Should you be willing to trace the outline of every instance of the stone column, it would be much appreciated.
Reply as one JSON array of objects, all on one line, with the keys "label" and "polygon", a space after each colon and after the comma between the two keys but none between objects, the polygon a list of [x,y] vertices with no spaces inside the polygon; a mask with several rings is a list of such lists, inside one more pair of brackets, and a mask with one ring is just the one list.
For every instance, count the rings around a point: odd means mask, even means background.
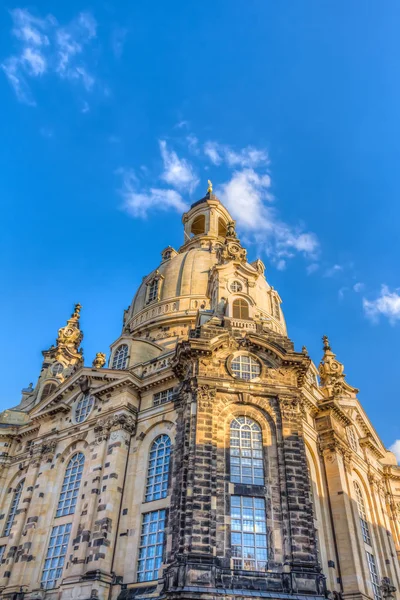
[{"label": "stone column", "polygon": [[130,443],[130,439],[136,428],[136,421],[132,416],[123,415],[114,415],[107,420],[105,427],[110,431],[106,453],[104,457],[100,495],[98,497],[98,503],[93,522],[87,549],[86,562],[86,574],[96,571],[101,573],[100,578],[108,584],[111,580],[112,564],[115,545],[117,541],[117,529],[121,507],[123,488]]}]

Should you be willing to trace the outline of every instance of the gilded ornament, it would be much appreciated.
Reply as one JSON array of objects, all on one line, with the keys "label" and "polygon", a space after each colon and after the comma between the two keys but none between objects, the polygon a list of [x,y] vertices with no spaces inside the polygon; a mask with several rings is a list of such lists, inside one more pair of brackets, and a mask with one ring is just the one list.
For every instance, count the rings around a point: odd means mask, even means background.
[{"label": "gilded ornament", "polygon": [[103,368],[106,362],[106,354],[104,353],[98,352],[100,353],[96,353],[95,359],[93,361],[92,366],[98,369]]}]

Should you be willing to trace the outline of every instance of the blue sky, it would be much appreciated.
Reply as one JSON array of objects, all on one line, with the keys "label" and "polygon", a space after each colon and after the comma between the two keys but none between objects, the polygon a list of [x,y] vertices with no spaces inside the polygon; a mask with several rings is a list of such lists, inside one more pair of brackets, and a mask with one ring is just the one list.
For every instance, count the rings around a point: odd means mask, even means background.
[{"label": "blue sky", "polygon": [[400,316],[399,233],[400,83],[399,38],[400,8],[397,2],[349,2],[253,0],[249,2],[147,2],[133,2],[5,4],[0,14],[0,104],[1,108],[0,183],[1,213],[0,230],[1,282],[1,363],[4,369],[0,398],[0,410],[18,403],[21,389],[39,376],[42,350],[50,347],[76,302],[81,301],[85,359],[89,365],[98,351],[105,351],[120,333],[123,311],[129,304],[142,277],[158,265],[161,250],[169,244],[177,248],[183,242],[180,215],[185,206],[205,195],[208,177],[237,220],[238,230],[252,260],[259,255],[266,264],[268,281],[280,292],[290,335],[299,351],[304,343],[317,365],[321,356],[321,336],[327,333],[351,384],[360,388],[360,399],[386,446],[400,438],[397,383]]}]

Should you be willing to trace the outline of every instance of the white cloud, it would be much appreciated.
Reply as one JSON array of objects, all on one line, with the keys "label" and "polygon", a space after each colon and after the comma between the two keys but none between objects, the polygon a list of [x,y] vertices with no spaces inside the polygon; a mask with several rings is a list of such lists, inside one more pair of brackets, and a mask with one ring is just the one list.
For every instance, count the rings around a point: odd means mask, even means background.
[{"label": "white cloud", "polygon": [[226,206],[241,228],[252,233],[256,242],[265,248],[268,254],[275,259],[281,269],[283,265],[282,260],[293,257],[295,252],[299,252],[309,257],[315,257],[319,244],[314,233],[305,233],[287,224],[279,218],[276,210],[271,204],[273,197],[270,192],[271,180],[269,174],[259,174],[253,169],[248,168],[243,170],[234,172],[231,179],[216,190],[217,195]]},{"label": "white cloud", "polygon": [[325,277],[332,277],[336,275],[338,273],[342,271],[343,271],[343,266],[342,266],[338,264],[334,264],[334,265],[326,270],[324,274]]},{"label": "white cloud", "polygon": [[363,306],[366,316],[371,319],[371,321],[376,322],[379,320],[379,316],[385,316],[393,326],[400,317],[400,296],[397,290],[391,292],[387,285],[382,285],[380,295],[375,300],[371,301],[363,297]]},{"label": "white cloud", "polygon": [[220,144],[214,141],[207,141],[204,145],[204,153],[214,165],[219,165],[224,161],[229,167],[254,168],[261,165],[266,166],[269,164],[268,154],[265,150],[261,150],[250,146],[242,149],[238,152],[233,149],[229,146]]},{"label": "white cloud", "polygon": [[174,187],[191,192],[195,189],[199,182],[189,162],[185,159],[180,159],[174,150],[168,150],[166,141],[160,139],[159,144],[164,167],[163,173],[161,175],[161,179]]},{"label": "white cloud", "polygon": [[354,292],[358,293],[362,291],[364,289],[365,285],[361,282],[357,282],[353,287]]},{"label": "white cloud", "polygon": [[33,97],[27,80],[50,74],[72,81],[80,81],[87,91],[93,87],[95,81],[94,77],[89,71],[83,60],[85,49],[96,36],[97,23],[92,15],[87,12],[82,12],[66,26],[61,27],[53,15],[49,15],[44,18],[39,18],[33,15],[27,10],[15,9],[10,12],[13,23],[12,34],[17,41],[17,52],[3,61],[1,67],[15,91],[18,100],[32,106],[36,104]]},{"label": "white cloud", "polygon": [[389,448],[390,451],[393,452],[399,464],[400,464],[400,439],[398,440],[396,440]]},{"label": "white cloud", "polygon": [[221,164],[223,159],[219,152],[218,145],[217,143],[213,142],[207,142],[204,146],[204,153],[211,161],[214,165],[218,165]]},{"label": "white cloud", "polygon": [[166,210],[173,209],[179,212],[182,212],[188,209],[180,194],[176,190],[167,189],[151,188],[147,191],[138,191],[139,185],[139,181],[132,170],[120,170],[119,173],[123,178],[123,186],[121,192],[124,201],[123,208],[127,213],[134,217],[145,218],[151,210],[157,209]]}]

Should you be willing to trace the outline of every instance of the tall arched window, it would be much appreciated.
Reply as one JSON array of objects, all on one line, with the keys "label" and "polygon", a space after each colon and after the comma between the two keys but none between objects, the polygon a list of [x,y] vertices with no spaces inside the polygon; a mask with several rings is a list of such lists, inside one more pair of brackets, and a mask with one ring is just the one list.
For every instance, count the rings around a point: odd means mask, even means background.
[{"label": "tall arched window", "polygon": [[233,301],[232,309],[232,314],[233,318],[242,319],[249,319],[249,306],[247,301],[241,298]]},{"label": "tall arched window", "polygon": [[76,453],[70,460],[67,466],[60,495],[56,513],[56,517],[60,517],[66,515],[74,513],[77,501],[85,459],[83,453]]},{"label": "tall arched window", "polygon": [[362,533],[364,542],[367,544],[371,545],[371,539],[368,524],[366,511],[365,507],[364,498],[360,486],[357,482],[354,482],[354,486],[357,504],[359,514]]},{"label": "tall arched window", "polygon": [[237,483],[260,485],[264,485],[263,449],[261,428],[256,422],[245,416],[239,416],[232,421],[230,427],[230,478],[232,482]]},{"label": "tall arched window", "polygon": [[23,488],[24,484],[24,480],[21,480],[15,489],[14,492],[9,512],[5,526],[3,536],[9,536],[15,518]]},{"label": "tall arched window", "polygon": [[121,344],[116,350],[114,354],[112,365],[113,370],[114,369],[125,369],[127,364],[128,352],[128,345],[126,344]]},{"label": "tall arched window", "polygon": [[147,502],[167,497],[170,454],[171,443],[170,438],[164,434],[155,439],[150,449],[149,461],[146,485],[145,501]]}]

